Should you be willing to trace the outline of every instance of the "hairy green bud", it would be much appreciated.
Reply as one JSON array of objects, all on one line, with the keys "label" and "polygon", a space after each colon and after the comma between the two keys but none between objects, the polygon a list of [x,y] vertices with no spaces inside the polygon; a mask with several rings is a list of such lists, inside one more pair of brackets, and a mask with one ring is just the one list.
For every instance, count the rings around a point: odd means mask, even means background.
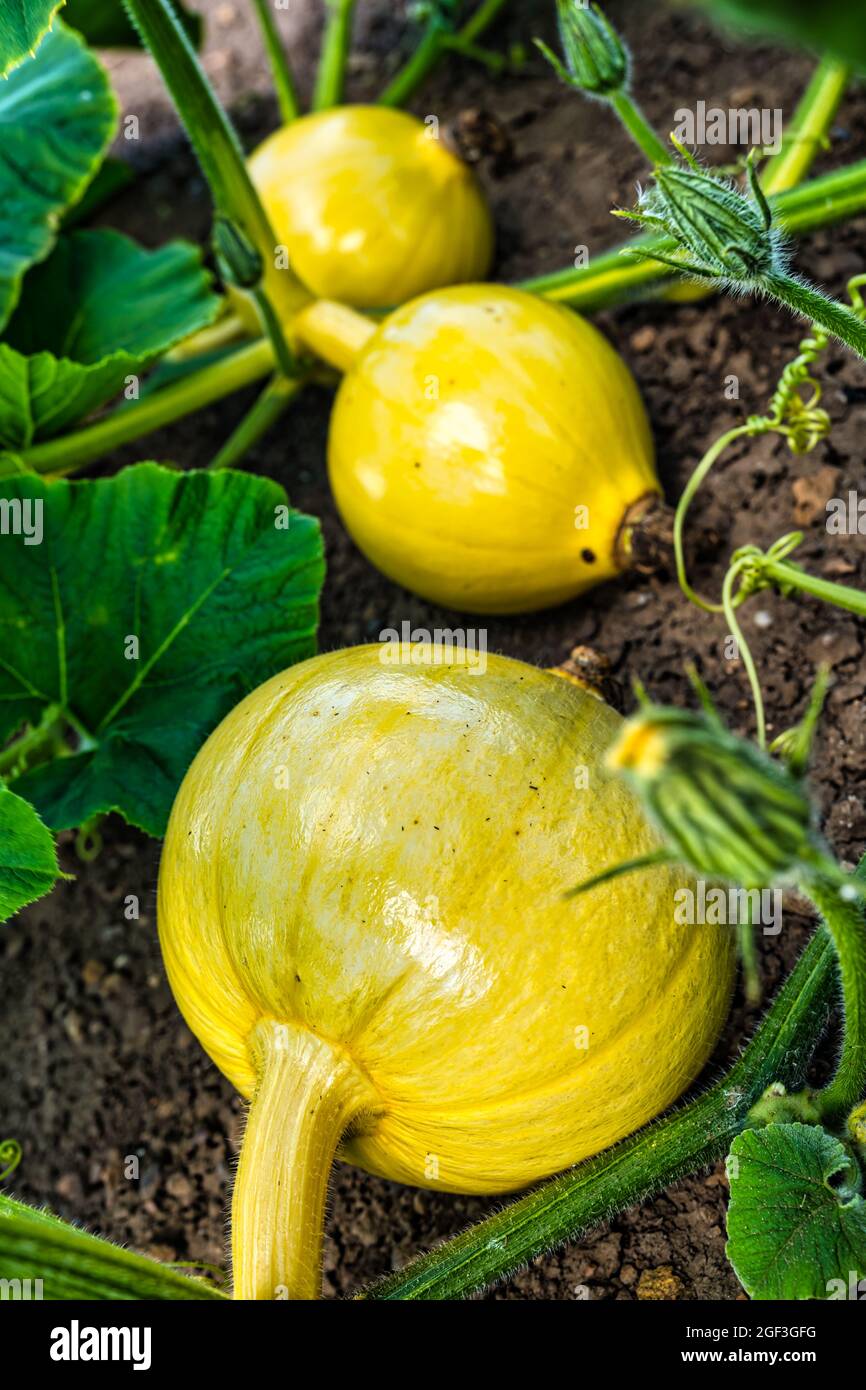
[{"label": "hairy green bud", "polygon": [[[823,292],[790,271],[784,238],[774,223],[772,211],[760,187],[754,165],[754,150],[747,164],[750,197],[728,180],[717,177],[701,166],[675,138],[670,138],[681,159],[657,159],[653,185],[641,195],[636,210],[616,210],[614,214],[666,235],[672,242],[671,251],[634,247],[623,252],[634,259],[651,260],[670,266],[683,274],[704,278],[733,291],[763,293],[841,341],[866,361],[866,326],[859,312],[826,296]],[[787,433],[795,450],[807,447],[824,422],[815,414]]]},{"label": "hairy green bud", "polygon": [[752,197],[747,197],[732,183],[709,173],[674,140],[682,159],[659,165],[653,173],[654,184],[642,194],[636,211],[620,214],[654,229],[662,230],[679,245],[681,257],[675,264],[683,271],[748,288],[760,287],[769,277],[785,274],[786,265],[783,241],[772,220],[772,212],[761,191],[751,160],[748,169]]},{"label": "hairy green bud", "polygon": [[707,877],[735,883],[747,889],[797,882],[814,872],[825,871],[829,857],[815,828],[813,808],[802,779],[755,745],[730,733],[711,715],[649,705],[627,723],[609,755],[609,766],[621,771],[637,792],[662,834],[671,857]]},{"label": "hairy green bud", "polygon": [[565,66],[546,44],[539,40],[534,41],[562,80],[584,93],[605,97],[625,89],[628,83],[629,57],[625,45],[597,4],[588,7],[575,0],[557,0],[557,23]]}]

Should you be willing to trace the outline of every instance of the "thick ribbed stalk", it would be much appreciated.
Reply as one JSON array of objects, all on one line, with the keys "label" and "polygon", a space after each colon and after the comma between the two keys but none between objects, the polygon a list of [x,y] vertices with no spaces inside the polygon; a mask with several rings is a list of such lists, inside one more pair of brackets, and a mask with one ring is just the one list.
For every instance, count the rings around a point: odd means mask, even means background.
[{"label": "thick ribbed stalk", "polygon": [[625,90],[610,92],[607,99],[625,129],[639,149],[646,155],[652,165],[667,163],[672,157],[670,148],[664,144],[649,124],[638,106]]},{"label": "thick ribbed stalk", "polygon": [[351,44],[352,22],[356,0],[327,0],[327,17],[311,109],[317,112],[337,105],[343,100],[346,68]]},{"label": "thick ribbed stalk", "polygon": [[838,885],[817,879],[803,886],[822,915],[832,938],[838,958],[843,993],[844,1033],[841,1055],[834,1078],[816,1097],[822,1118],[829,1124],[839,1123],[866,1094],[866,924],[862,902],[843,898]]},{"label": "thick ribbed stalk", "polygon": [[347,371],[369,339],[377,331],[377,325],[354,310],[334,301],[318,300],[299,313],[293,323],[293,330],[298,340],[322,360],[342,372]]},{"label": "thick ribbed stalk", "polygon": [[[759,288],[802,317],[813,322],[847,346],[857,355],[866,360],[866,324],[851,308],[827,297],[816,288],[794,277],[784,274],[770,274],[760,279]],[[731,281],[732,288],[737,289],[737,282]]]},{"label": "thick ribbed stalk", "polygon": [[[237,132],[217,99],[210,82],[168,0],[122,0],[127,11],[161,73],[209,185],[218,218],[216,226],[232,231],[230,241],[245,238],[264,264],[272,260],[278,243],[269,219],[251,179]],[[277,315],[272,311],[262,282],[252,290],[284,374],[292,371],[292,352]],[[298,306],[309,298],[307,291],[290,271],[284,272]]]},{"label": "thick ribbed stalk", "polygon": [[235,1298],[245,1300],[311,1300],[320,1298],[325,1207],[331,1165],[341,1137],[364,1113],[376,1110],[376,1099],[368,1082],[346,1052],[296,1025],[264,1019],[257,1026],[249,1042],[259,1077],[250,1109],[232,1200],[232,1256]]},{"label": "thick ribbed stalk", "polygon": [[819,63],[786,131],[779,154],[769,161],[763,174],[762,183],[765,193],[769,195],[791,188],[802,181],[826,141],[829,130],[851,77],[851,69],[834,58],[825,57]]},{"label": "thick ribbed stalk", "polygon": [[146,397],[136,404],[118,409],[97,422],[73,434],[36,445],[23,452],[24,461],[38,473],[62,476],[73,472],[97,460],[110,451],[188,415],[253,383],[274,370],[275,354],[270,340],[262,339],[224,359]]},{"label": "thick ribbed stalk", "polygon": [[254,4],[261,26],[265,48],[270,64],[281,117],[284,124],[289,124],[301,114],[301,110],[293,75],[289,61],[282,43],[272,6],[273,0],[254,0]]},{"label": "thick ribbed stalk", "polygon": [[250,451],[279,420],[306,384],[306,377],[288,378],[278,373],[266,386],[250,409],[208,465],[211,470],[240,467]]}]

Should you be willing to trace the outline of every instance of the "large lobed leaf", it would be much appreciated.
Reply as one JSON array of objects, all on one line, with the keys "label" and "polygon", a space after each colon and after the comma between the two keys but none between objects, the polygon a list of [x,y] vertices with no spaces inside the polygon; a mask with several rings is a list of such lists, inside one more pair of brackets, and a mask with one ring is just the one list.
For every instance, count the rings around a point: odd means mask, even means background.
[{"label": "large lobed leaf", "polygon": [[[0,0],[0,78],[32,54],[62,7],[64,20],[95,47],[139,47],[141,41],[120,0],[65,0],[23,0]],[[181,4],[174,0],[174,7],[192,42],[198,46],[201,42],[203,27],[201,16],[190,12]]]},{"label": "large lobed leaf", "polygon": [[201,1279],[190,1277],[152,1259],[117,1246],[77,1228],[48,1213],[27,1206],[11,1198],[0,1196],[0,1279],[29,1281],[33,1297],[33,1280],[42,1280],[40,1295],[45,1301],[119,1301],[123,1300],[174,1301],[224,1300],[227,1296]]},{"label": "large lobed leaf", "polygon": [[4,326],[17,301],[24,270],[50,254],[62,213],[84,193],[114,135],[118,110],[106,73],[79,36],[56,21],[33,57],[21,62],[0,85],[0,327]]},{"label": "large lobed leaf", "polygon": [[754,1299],[825,1299],[855,1296],[859,1280],[866,1280],[866,1202],[861,1194],[862,1179],[855,1161],[837,1139],[818,1126],[799,1124],[773,1124],[761,1130],[746,1130],[734,1140],[728,1165],[731,1176],[727,1254],[746,1292]]},{"label": "large lobed leaf", "polygon": [[163,834],[175,792],[190,761],[212,728],[247,691],[290,664],[314,654],[319,595],[324,569],[319,523],[287,508],[284,490],[268,480],[230,471],[182,474],[147,462],[97,481],[47,483],[32,475],[4,480],[3,496],[42,503],[42,544],[26,545],[20,535],[0,536],[0,739],[39,721],[46,706],[58,704],[82,736],[77,752],[26,772],[9,784],[33,803],[53,830],[80,825],[96,814],[117,810],[131,823],[154,835]]},{"label": "large lobed leaf", "polygon": [[47,261],[30,271],[0,353],[0,448],[26,448],[37,438],[59,433],[120,392],[128,377],[140,375],[158,355],[215,319],[221,306],[197,247],[177,241],[149,252],[116,231],[77,230],[63,236]]},{"label": "large lobed leaf", "polygon": [[34,52],[65,0],[0,0],[0,77],[4,77],[14,68]]},{"label": "large lobed leaf", "polygon": [[43,896],[50,891],[59,875],[54,839],[30,804],[4,787],[0,787],[0,922],[5,921],[23,907]]}]

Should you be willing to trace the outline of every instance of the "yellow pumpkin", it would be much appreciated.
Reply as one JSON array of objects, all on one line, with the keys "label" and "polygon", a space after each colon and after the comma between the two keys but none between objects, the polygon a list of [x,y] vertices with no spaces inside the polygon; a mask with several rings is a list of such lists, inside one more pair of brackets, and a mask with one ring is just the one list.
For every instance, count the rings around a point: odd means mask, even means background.
[{"label": "yellow pumpkin", "polygon": [[[471,170],[424,123],[404,112],[376,106],[351,105],[307,115],[276,131],[251,156],[248,166],[280,247],[286,249],[289,267],[313,294],[364,308],[391,306],[438,286],[485,277],[493,254],[493,223],[484,195]],[[277,264],[266,268],[266,286],[277,308],[295,309],[294,296],[283,306],[285,278]]]},{"label": "yellow pumpkin", "polygon": [[217,1065],[252,1103],[234,1194],[232,1244],[237,1298],[318,1297],[325,1197],[333,1153],[389,1179],[451,1191],[493,1193],[522,1187],[608,1146],[666,1108],[701,1069],[725,1020],[735,947],[727,928],[676,926],[673,891],[689,880],[667,868],[643,871],[566,902],[565,890],[613,862],[649,851],[657,842],[633,794],[602,770],[603,754],[623,724],[618,714],[573,683],[506,658],[434,643],[404,645],[396,640],[318,656],[268,681],[237,706],[200,750],[177,796],[165,842],[159,882],[159,934],[171,987],[189,1025]]},{"label": "yellow pumpkin", "polygon": [[309,347],[345,372],[331,417],[327,462],[333,493],[345,525],[364,554],[387,575],[422,596],[450,608],[488,613],[522,612],[558,604],[621,572],[629,565],[631,532],[660,495],[650,428],[635,382],[622,360],[594,327],[571,311],[521,291],[494,285],[469,285],[434,291],[396,310],[378,328],[337,305],[321,302],[303,310],[295,321],[298,334]]}]

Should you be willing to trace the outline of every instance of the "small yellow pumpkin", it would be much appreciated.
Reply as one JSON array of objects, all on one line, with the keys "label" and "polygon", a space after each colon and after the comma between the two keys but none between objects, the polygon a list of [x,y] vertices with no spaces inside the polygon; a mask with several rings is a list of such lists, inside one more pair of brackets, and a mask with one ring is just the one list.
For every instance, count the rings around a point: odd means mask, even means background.
[{"label": "small yellow pumpkin", "polygon": [[302,310],[295,322],[298,335],[313,350],[346,373],[337,394],[329,428],[328,467],[335,500],[349,533],[374,565],[409,589],[448,608],[488,613],[525,612],[560,603],[623,571],[630,564],[633,531],[660,502],[651,432],[635,381],[619,356],[596,329],[573,312],[524,292],[496,285],[466,285],[431,292],[396,310],[378,327],[339,305],[320,302]]},{"label": "small yellow pumpkin", "polygon": [[726,1016],[734,961],[734,937],[725,927],[676,925],[674,893],[688,878],[668,867],[639,872],[569,901],[564,890],[611,864],[649,851],[658,843],[633,793],[602,770],[603,754],[623,724],[617,713],[569,681],[483,650],[393,641],[318,656],[268,681],[234,709],[200,750],[177,796],[165,842],[159,882],[159,933],[169,980],[186,1021],[218,1066],[252,1104],[233,1196],[234,1293],[241,1298],[318,1297],[327,1176],[338,1144],[341,1157],[392,1180],[452,1191],[490,1194],[520,1188],[606,1147],[666,1108],[701,1070]]},{"label": "small yellow pumpkin", "polygon": [[428,126],[407,113],[378,106],[349,105],[305,116],[271,134],[249,159],[249,171],[273,227],[278,249],[275,264],[266,268],[266,286],[278,310],[283,304],[284,262],[313,294],[363,308],[393,306],[434,287],[483,278],[488,272],[493,254],[493,225],[487,202],[473,173]]}]

